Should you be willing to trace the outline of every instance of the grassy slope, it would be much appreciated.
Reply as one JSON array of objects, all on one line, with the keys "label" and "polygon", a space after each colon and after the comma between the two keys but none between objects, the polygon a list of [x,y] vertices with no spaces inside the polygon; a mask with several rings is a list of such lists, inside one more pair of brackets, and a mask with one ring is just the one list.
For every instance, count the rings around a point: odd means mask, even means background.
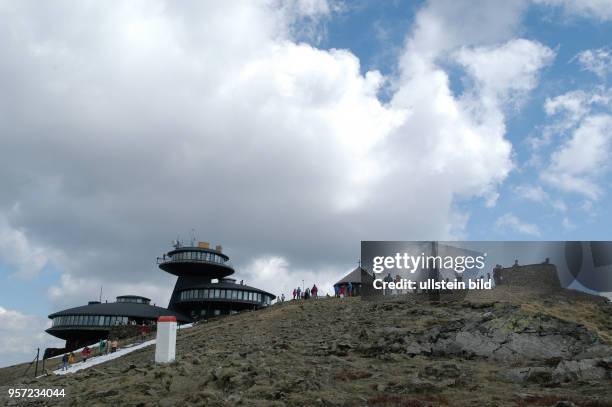
[{"label": "grassy slope", "polygon": [[[180,332],[177,349],[178,362],[167,366],[155,366],[152,362],[154,348],[138,351],[118,360],[66,377],[50,377],[24,383],[30,387],[63,386],[69,396],[62,403],[98,405],[112,404],[123,405],[324,405],[414,406],[425,405],[551,405],[557,400],[573,400],[581,405],[612,405],[612,390],[608,383],[581,385],[576,383],[547,388],[537,384],[520,384],[501,381],[499,373],[509,366],[480,359],[435,358],[422,356],[410,357],[400,353],[367,353],[360,349],[361,343],[375,344],[391,332],[419,332],[432,326],[450,323],[465,305],[434,306],[404,302],[389,304],[373,304],[354,299],[328,299],[316,301],[293,302],[256,312],[230,316]],[[528,311],[561,313],[564,318],[575,318],[593,327],[604,337],[610,338],[610,315],[602,314],[603,305],[593,303],[591,297],[569,298],[575,312],[562,312],[569,295],[564,294],[559,299],[549,296],[521,298],[502,292]],[[0,405],[7,387],[0,387]]]}]

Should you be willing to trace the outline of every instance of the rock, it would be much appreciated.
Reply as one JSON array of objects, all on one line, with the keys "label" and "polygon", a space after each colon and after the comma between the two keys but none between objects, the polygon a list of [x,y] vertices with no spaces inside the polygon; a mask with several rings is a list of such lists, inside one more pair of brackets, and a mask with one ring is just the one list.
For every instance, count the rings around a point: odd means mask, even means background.
[{"label": "rock", "polygon": [[526,379],[527,382],[541,384],[546,384],[551,382],[553,378],[552,369],[544,367],[534,367],[529,369]]},{"label": "rock", "polygon": [[490,312],[485,312],[482,316],[482,320],[484,321],[488,321],[494,318],[494,314],[493,313],[489,311]]},{"label": "rock", "polygon": [[108,390],[104,390],[94,393],[94,396],[97,398],[105,398],[115,396],[121,393],[116,389],[110,389]]},{"label": "rock", "polygon": [[501,374],[503,378],[511,382],[522,383],[524,382],[542,384],[548,384],[553,382],[553,373],[551,368],[543,367],[524,367],[520,368],[516,368],[510,369]]},{"label": "rock", "polygon": [[409,343],[408,344],[405,349],[405,351],[408,355],[431,354],[432,350],[431,344],[427,343],[422,343],[414,341]]},{"label": "rock", "polygon": [[515,368],[507,370],[506,371],[502,373],[502,377],[506,380],[510,381],[511,382],[520,383],[525,381],[529,372],[529,368]]},{"label": "rock", "polygon": [[584,380],[584,381],[610,378],[610,367],[612,363],[612,357],[604,359],[591,359],[575,360],[561,361],[553,372],[555,378],[560,381],[565,382],[580,380]]},{"label": "rock", "polygon": [[570,401],[564,400],[560,401],[559,401],[552,406],[553,407],[578,407],[576,404]]}]

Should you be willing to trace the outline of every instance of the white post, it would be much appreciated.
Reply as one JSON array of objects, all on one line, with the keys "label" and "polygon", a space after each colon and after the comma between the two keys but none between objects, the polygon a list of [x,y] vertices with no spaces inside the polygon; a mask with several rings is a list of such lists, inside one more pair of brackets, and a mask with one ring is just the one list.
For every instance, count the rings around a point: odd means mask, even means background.
[{"label": "white post", "polygon": [[160,316],[157,325],[157,335],[155,355],[155,363],[167,363],[175,360],[176,350],[176,336],[177,324],[175,316]]}]

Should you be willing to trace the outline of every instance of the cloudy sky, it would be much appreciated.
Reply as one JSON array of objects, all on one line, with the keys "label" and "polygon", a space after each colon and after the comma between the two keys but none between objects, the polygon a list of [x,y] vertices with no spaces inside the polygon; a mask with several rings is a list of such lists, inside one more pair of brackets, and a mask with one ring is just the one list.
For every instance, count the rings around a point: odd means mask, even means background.
[{"label": "cloudy sky", "polygon": [[240,279],[280,295],[303,281],[326,289],[358,262],[360,240],[477,239],[608,239],[612,221],[609,202],[612,129],[612,5],[610,0],[424,1],[345,1],[325,0],[173,2],[158,0],[116,2],[0,1],[0,366],[33,358],[36,348],[62,344],[43,332],[49,313],[97,298],[103,285],[103,300],[131,292],[151,297],[157,304],[166,305],[175,279],[156,268],[155,259],[179,236],[188,241],[193,229],[198,239],[222,244],[236,267]]}]

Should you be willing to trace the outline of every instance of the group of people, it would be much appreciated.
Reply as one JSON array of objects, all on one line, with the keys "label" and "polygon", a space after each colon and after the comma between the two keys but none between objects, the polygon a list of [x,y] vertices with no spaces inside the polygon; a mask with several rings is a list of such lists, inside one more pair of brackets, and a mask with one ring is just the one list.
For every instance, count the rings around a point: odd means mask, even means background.
[{"label": "group of people", "polygon": [[[107,340],[101,339],[98,346],[99,351],[99,355],[103,355],[116,352],[118,348],[118,340],[115,338],[111,340]],[[76,357],[73,351],[64,354],[62,358],[62,370],[67,370],[70,365],[76,363]],[[82,347],[81,354],[82,362],[84,363],[90,358],[92,354],[92,350],[88,346]]]},{"label": "group of people", "polygon": [[107,340],[101,339],[99,343],[99,355],[113,353],[117,351],[118,347],[118,342],[117,338],[113,338],[112,340]]},{"label": "group of people", "polygon": [[316,299],[318,296],[318,289],[315,283],[312,288],[307,287],[302,291],[301,287],[297,286],[299,287],[293,289],[293,298],[294,300],[299,299],[308,299],[312,298]]},{"label": "group of people", "polygon": [[334,291],[335,297],[351,297],[355,295],[353,284],[351,282],[347,282],[349,283],[345,285],[334,285]]}]

